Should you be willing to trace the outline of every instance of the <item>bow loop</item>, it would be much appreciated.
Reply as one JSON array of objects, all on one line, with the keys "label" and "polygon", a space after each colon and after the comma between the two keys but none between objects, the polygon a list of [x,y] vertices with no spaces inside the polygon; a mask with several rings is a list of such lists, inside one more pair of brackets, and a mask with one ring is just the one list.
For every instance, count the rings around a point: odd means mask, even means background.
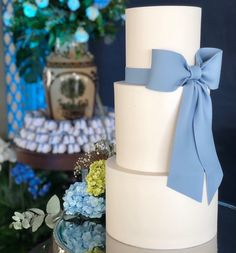
[{"label": "bow loop", "polygon": [[218,88],[219,86],[220,77],[222,61],[222,57],[223,53],[222,50],[214,48],[200,48],[196,54],[196,64],[198,64],[201,68],[202,72],[202,76],[200,80],[203,84],[207,85],[208,88],[214,90]]}]

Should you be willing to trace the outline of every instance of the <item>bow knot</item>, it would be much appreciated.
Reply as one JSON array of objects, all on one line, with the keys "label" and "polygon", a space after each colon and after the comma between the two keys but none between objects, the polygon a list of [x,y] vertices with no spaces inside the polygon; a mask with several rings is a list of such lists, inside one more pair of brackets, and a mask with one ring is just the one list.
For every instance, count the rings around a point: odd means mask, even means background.
[{"label": "bow knot", "polygon": [[194,65],[189,67],[190,75],[189,80],[199,80],[202,76],[202,72],[201,67],[197,65]]},{"label": "bow knot", "polygon": [[126,82],[129,84],[139,84],[144,85],[149,89],[164,92],[171,92],[183,85],[183,94],[178,117],[172,148],[168,180],[167,186],[198,201],[202,200],[204,178],[206,178],[208,201],[211,202],[221,182],[223,175],[222,170],[216,152],[211,128],[212,122],[212,105],[210,95],[205,89],[200,89],[193,85],[186,85],[191,79],[191,83],[197,83],[204,87],[211,89],[217,89],[219,84],[222,56],[222,50],[214,48],[200,48],[196,54],[194,66],[189,66],[182,55],[172,51],[155,49],[152,50],[152,62],[151,69],[126,68]]}]

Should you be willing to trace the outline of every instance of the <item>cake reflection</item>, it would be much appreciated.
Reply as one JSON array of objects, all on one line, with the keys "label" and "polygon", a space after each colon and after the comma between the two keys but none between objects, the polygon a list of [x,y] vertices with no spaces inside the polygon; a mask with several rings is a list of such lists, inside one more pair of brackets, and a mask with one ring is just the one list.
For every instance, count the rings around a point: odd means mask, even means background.
[{"label": "cake reflection", "polygon": [[214,238],[210,241],[202,245],[195,247],[185,249],[171,250],[154,250],[139,248],[130,246],[122,243],[112,238],[107,234],[106,237],[106,253],[217,253],[217,241],[216,237]]}]

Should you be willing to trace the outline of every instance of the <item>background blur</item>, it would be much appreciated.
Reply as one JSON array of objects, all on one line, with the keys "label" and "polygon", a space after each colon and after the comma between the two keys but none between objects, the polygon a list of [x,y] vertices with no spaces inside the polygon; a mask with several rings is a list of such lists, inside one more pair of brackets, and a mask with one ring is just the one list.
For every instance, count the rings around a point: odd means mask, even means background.
[{"label": "background blur", "polygon": [[[200,0],[196,1],[192,0],[179,1],[155,0],[129,0],[128,7],[155,5],[192,5],[202,7],[202,36],[201,43],[202,47],[217,47],[223,49],[224,53],[220,88],[216,91],[212,92],[212,96],[214,111],[214,117],[213,126],[214,134],[217,150],[224,172],[224,178],[223,183],[220,189],[220,198],[227,202],[236,204],[236,150],[235,146],[236,138],[236,27],[236,0],[230,0],[225,1],[219,0]],[[125,57],[125,44],[124,29],[122,29],[113,44],[108,46],[103,44],[103,42],[96,42],[91,45],[91,51],[95,54],[99,71],[100,83],[100,93],[105,104],[113,107],[114,98],[113,95],[113,81],[124,79]],[[141,37],[142,31],[139,32]]]}]

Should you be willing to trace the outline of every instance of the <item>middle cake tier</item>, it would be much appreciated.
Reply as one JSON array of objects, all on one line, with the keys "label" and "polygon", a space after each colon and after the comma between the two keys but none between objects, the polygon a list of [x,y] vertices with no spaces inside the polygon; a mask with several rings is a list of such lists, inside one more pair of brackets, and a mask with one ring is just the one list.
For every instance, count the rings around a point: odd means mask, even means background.
[{"label": "middle cake tier", "polygon": [[168,172],[173,140],[182,93],[182,87],[173,92],[154,92],[140,85],[133,85],[123,82],[117,82],[114,84],[115,94],[115,106],[116,128],[116,138],[117,164],[124,168],[136,171],[153,172]]}]

